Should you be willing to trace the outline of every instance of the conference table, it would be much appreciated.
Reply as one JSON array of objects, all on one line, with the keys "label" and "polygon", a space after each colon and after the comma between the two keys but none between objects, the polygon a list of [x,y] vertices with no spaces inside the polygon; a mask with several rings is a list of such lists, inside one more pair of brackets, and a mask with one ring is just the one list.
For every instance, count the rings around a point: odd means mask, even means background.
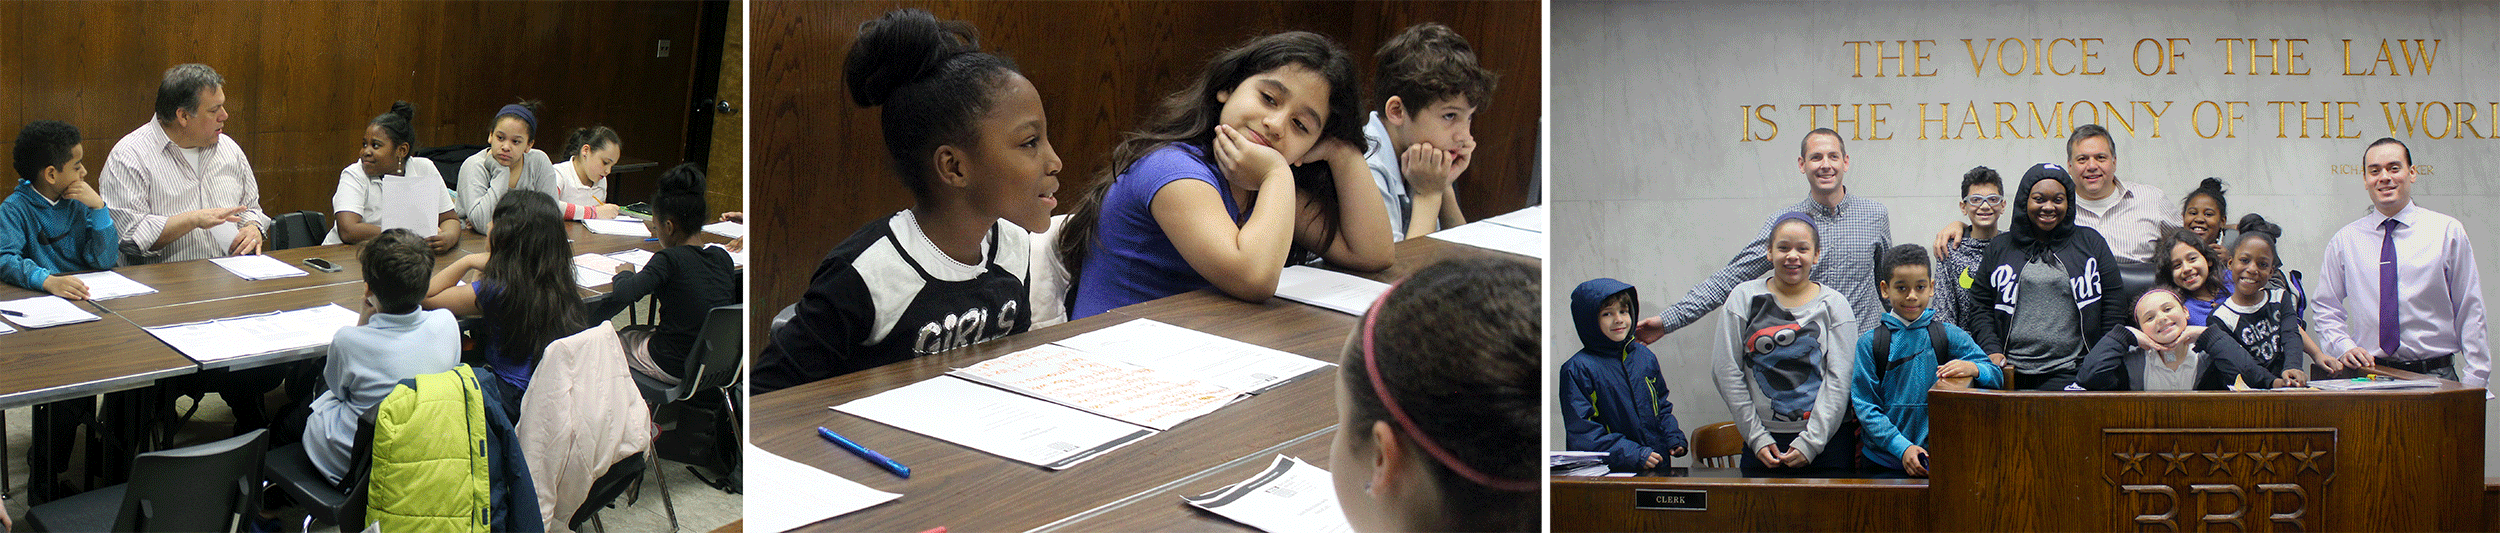
[{"label": "conference table", "polygon": [[[798,531],[922,531],[941,526],[960,531],[1248,531],[1248,527],[1186,505],[1180,496],[1204,493],[1251,478],[1282,453],[1325,469],[1338,418],[1333,391],[1340,376],[1334,365],[1064,470],[1050,471],[829,409],[833,406],[940,376],[949,370],[1131,321],[1154,320],[1335,364],[1358,317],[1280,298],[1250,303],[1204,289],[1115,309],[1100,315],[756,396],[749,438],[761,449],[883,491],[903,494],[900,499],[802,527]],[[1398,242],[1393,269],[1356,275],[1387,282],[1449,257],[1495,255],[1541,264],[1539,260],[1428,238]],[[900,478],[823,441],[814,430],[821,425],[912,468],[911,478]]]},{"label": "conference table", "polygon": [[[76,307],[99,316],[99,320],[16,332],[0,336],[0,390],[0,410],[105,395],[107,419],[144,415],[144,407],[158,400],[150,386],[162,380],[208,370],[253,368],[321,357],[329,348],[325,345],[205,362],[194,360],[155,338],[145,328],[335,304],[352,311],[361,310],[364,293],[358,245],[326,245],[267,251],[265,255],[302,269],[307,275],[254,281],[244,279],[207,260],[121,266],[111,270],[158,292],[107,300],[72,302]],[[566,225],[573,253],[612,253],[635,249],[658,251],[659,243],[639,237],[596,234],[576,222]],[[126,477],[127,454],[147,451],[151,435],[111,435],[120,451],[89,455],[108,482]],[[463,231],[461,242],[449,253],[436,256],[436,271],[465,256],[488,249],[485,236]],[[0,301],[43,296],[41,292],[0,284]],[[304,265],[315,257],[340,266],[339,272],[324,272]],[[607,284],[579,290],[587,301],[606,296]],[[699,233],[698,244],[727,241],[714,234]],[[29,483],[38,496],[49,496],[47,484]],[[139,424],[102,424],[106,428],[146,427]],[[46,465],[32,465],[41,473]]]}]

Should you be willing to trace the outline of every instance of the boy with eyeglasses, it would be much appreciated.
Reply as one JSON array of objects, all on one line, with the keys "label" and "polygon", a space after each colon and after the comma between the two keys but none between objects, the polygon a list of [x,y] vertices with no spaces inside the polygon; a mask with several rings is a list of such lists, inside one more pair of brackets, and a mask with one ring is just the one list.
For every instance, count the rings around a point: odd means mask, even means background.
[{"label": "boy with eyeglasses", "polygon": [[1966,320],[1982,311],[1974,306],[1967,291],[1975,282],[1972,272],[1981,260],[1984,249],[1999,231],[1997,220],[2005,206],[2002,190],[2002,179],[1998,171],[1980,165],[1970,170],[1962,177],[1960,210],[1968,220],[1962,238],[1948,248],[1939,264],[1937,296],[1932,306],[1937,309],[1938,318],[1946,323],[1959,325],[1971,323]]}]

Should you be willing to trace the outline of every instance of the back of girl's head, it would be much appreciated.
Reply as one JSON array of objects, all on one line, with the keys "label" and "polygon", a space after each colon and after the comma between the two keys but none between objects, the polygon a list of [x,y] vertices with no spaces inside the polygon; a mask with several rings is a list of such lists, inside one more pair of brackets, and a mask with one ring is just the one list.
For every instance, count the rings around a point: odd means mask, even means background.
[{"label": "back of girl's head", "polygon": [[1986,166],[1979,166],[1972,169],[1964,174],[1960,184],[1961,195],[1969,195],[1972,187],[1980,185],[1996,187],[2002,195],[2004,191],[2003,181],[2000,173]]},{"label": "back of girl's head", "polygon": [[415,145],[416,137],[413,125],[414,105],[405,101],[395,101],[388,111],[373,118],[368,124],[380,127],[393,145]]},{"label": "back of girl's head", "polygon": [[1359,325],[1341,364],[1346,436],[1370,447],[1373,422],[1388,422],[1405,442],[1406,453],[1425,466],[1441,492],[1448,523],[1414,525],[1423,530],[1533,530],[1540,517],[1539,468],[1540,395],[1541,309],[1538,268],[1512,260],[1481,257],[1451,260],[1425,267],[1392,288]]},{"label": "back of girl's head", "polygon": [[[1144,156],[1175,142],[1196,147],[1211,167],[1215,164],[1211,145],[1224,103],[1217,99],[1220,92],[1231,91],[1252,76],[1290,66],[1310,69],[1325,81],[1329,88],[1328,113],[1320,130],[1320,140],[1337,139],[1361,151],[1365,146],[1362,102],[1350,54],[1334,41],[1316,33],[1294,31],[1257,37],[1217,54],[1191,85],[1164,98],[1144,126],[1128,133],[1112,150],[1109,163],[1097,173],[1063,229],[1059,251],[1073,278],[1091,247],[1102,204],[1117,176]],[[1337,204],[1333,177],[1325,164],[1312,164],[1293,167],[1297,191],[1314,200],[1329,229],[1322,241],[1334,241]]]},{"label": "back of girl's head", "polygon": [[689,236],[700,229],[706,218],[708,207],[706,201],[706,178],[700,165],[693,163],[683,163],[670,169],[660,178],[655,192],[649,203],[654,213],[660,220],[674,223],[680,237]]},{"label": "back of girl's head", "polygon": [[2177,246],[2184,244],[2196,250],[2203,260],[2207,269],[2205,283],[2210,289],[2220,282],[2216,277],[2220,269],[2216,251],[2204,245],[2205,241],[2192,231],[2184,228],[2172,228],[2163,231],[2156,247],[2158,267],[2155,273],[2157,286],[2170,287],[2176,286],[2173,272],[2180,262],[2173,253]]},{"label": "back of girl's head", "polygon": [[2226,220],[2228,211],[2225,195],[2225,184],[2217,177],[2207,177],[2202,180],[2198,187],[2186,195],[2182,202],[2183,208],[2198,197],[2205,197],[2211,199],[2219,212]]},{"label": "back of girl's head", "polygon": [[490,130],[507,119],[518,120],[524,127],[524,133],[532,139],[536,139],[535,130],[540,121],[539,117],[543,112],[543,103],[537,100],[522,99],[499,109],[495,118],[490,124]]},{"label": "back of girl's head", "polygon": [[2238,237],[2231,246],[2232,255],[2236,255],[2238,250],[2253,239],[2260,240],[2267,244],[2274,264],[2280,265],[2278,240],[2282,234],[2282,229],[2256,213],[2249,213],[2242,218],[2236,227]]},{"label": "back of girl's head", "polygon": [[993,95],[1018,71],[1015,63],[1005,58],[979,51],[977,29],[964,21],[941,21],[927,11],[906,8],[889,12],[879,18],[863,23],[844,63],[845,81],[853,102],[863,107],[882,107],[881,122],[884,140],[899,177],[916,198],[925,198],[931,189],[933,154],[938,146],[972,146],[977,139],[976,119],[985,115],[994,103]]},{"label": "back of girl's head", "polygon": [[587,312],[577,294],[565,224],[553,198],[543,193],[526,189],[507,192],[495,205],[489,239],[491,257],[481,277],[498,283],[502,289],[496,304],[487,308],[487,319],[502,329],[504,357],[516,357],[526,353],[533,366],[544,347],[554,340],[576,333],[587,324]]},{"label": "back of girl's head", "polygon": [[621,140],[614,130],[603,125],[594,125],[589,127],[575,129],[569,134],[563,147],[563,156],[569,160],[577,156],[586,145],[593,150],[600,150],[621,145]]}]

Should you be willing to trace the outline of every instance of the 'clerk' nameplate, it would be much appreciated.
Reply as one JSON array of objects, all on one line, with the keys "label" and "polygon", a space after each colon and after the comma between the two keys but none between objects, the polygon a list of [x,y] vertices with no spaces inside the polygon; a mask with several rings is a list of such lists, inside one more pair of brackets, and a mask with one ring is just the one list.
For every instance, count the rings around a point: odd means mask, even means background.
[{"label": "'clerk' nameplate", "polygon": [[1707,490],[1634,489],[1635,502],[1633,506],[1637,509],[1703,511],[1707,508]]}]

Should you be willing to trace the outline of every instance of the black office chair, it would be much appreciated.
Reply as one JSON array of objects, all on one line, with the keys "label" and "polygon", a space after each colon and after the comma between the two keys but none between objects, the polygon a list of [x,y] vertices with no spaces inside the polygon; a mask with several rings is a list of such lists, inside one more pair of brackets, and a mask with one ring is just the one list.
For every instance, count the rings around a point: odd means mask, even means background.
[{"label": "black office chair", "polygon": [[263,470],[270,483],[306,510],[307,515],[299,531],[311,531],[312,523],[317,520],[340,526],[344,530],[357,530],[363,527],[367,499],[367,481],[371,468],[371,447],[375,418],[369,410],[359,421],[350,457],[350,470],[339,485],[332,485],[312,462],[302,442],[271,450],[267,455]]},{"label": "black office chair", "polygon": [[[733,444],[741,433],[735,424],[739,418],[731,401],[744,359],[741,349],[743,304],[734,304],[710,309],[679,375],[682,380],[673,387],[637,372],[631,373],[654,411],[653,420],[662,428],[650,455],[714,470],[719,481],[703,478],[700,467],[693,470],[708,484],[735,493],[740,448],[719,445],[725,435]],[[648,469],[658,475],[662,496],[674,530],[677,525],[672,496],[665,480],[665,470],[656,466]],[[679,402],[709,393],[719,394],[723,410],[693,408]]]},{"label": "black office chair", "polygon": [[414,157],[427,159],[434,164],[445,181],[446,188],[457,192],[459,166],[469,157],[486,148],[484,145],[466,144],[462,145],[451,145],[423,148],[411,153]]},{"label": "black office chair", "polygon": [[328,231],[327,221],[322,213],[307,210],[283,214],[273,219],[267,235],[266,250],[281,250],[307,246],[319,245],[326,239]]},{"label": "black office chair", "polygon": [[240,517],[257,509],[257,480],[268,439],[267,430],[255,430],[239,436],[185,448],[142,454],[135,458],[131,483],[107,487],[34,507],[26,513],[28,525],[35,531],[229,531]]},{"label": "black office chair", "polygon": [[[615,500],[622,495],[637,482],[648,467],[647,459],[640,454],[628,456],[611,465],[607,472],[594,481],[582,505],[573,512],[567,526],[574,531],[583,531],[585,523],[595,524],[600,532],[606,532],[603,521],[598,519],[597,514],[602,509],[612,507]],[[672,505],[671,511],[672,531],[676,529]]]}]

